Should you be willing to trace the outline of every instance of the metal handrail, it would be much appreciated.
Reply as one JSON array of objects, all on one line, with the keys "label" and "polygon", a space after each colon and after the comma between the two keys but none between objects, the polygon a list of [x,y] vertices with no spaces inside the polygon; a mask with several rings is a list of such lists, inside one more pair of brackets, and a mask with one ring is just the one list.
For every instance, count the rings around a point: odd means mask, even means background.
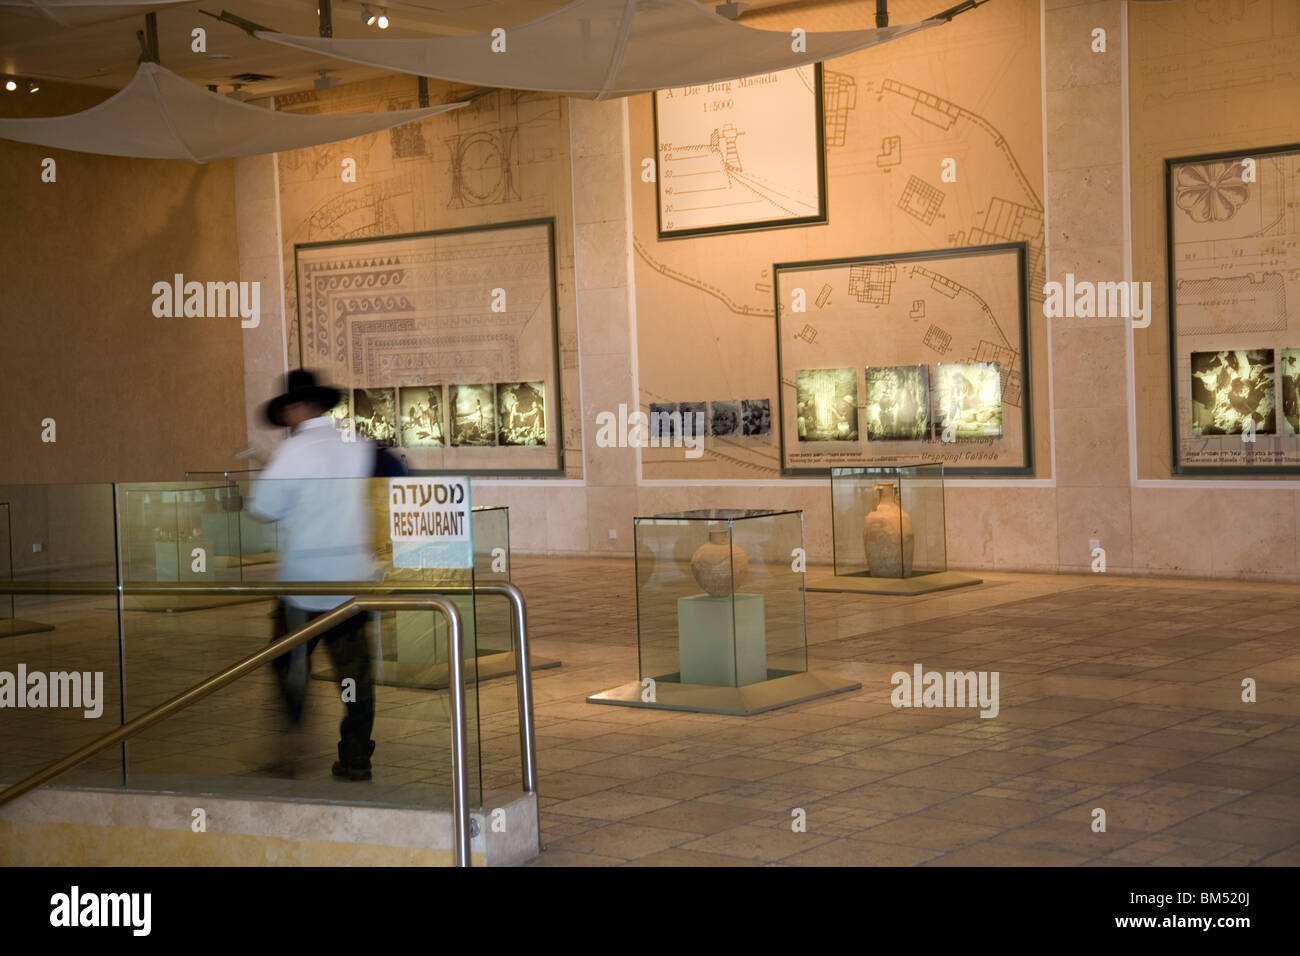
[{"label": "metal handrail", "polygon": [[[449,688],[451,697],[453,837],[456,866],[470,866],[470,825],[467,792],[463,626],[458,607],[446,598],[450,595],[487,594],[504,596],[513,608],[518,639],[514,643],[523,785],[526,792],[536,793],[536,766],[530,655],[527,639],[526,604],[521,591],[510,583],[442,587],[430,594],[427,584],[387,584],[377,589],[373,582],[277,582],[273,584],[202,585],[161,583],[144,585],[59,582],[35,583],[0,582],[0,593],[25,594],[244,594],[278,596],[289,594],[329,595],[381,590],[390,593],[352,599],[231,666],[18,783],[0,791],[0,806],[41,786],[97,754],[229,684],[356,613],[369,610],[433,610],[447,617],[449,634]],[[394,596],[391,592],[411,593],[411,597]]]}]

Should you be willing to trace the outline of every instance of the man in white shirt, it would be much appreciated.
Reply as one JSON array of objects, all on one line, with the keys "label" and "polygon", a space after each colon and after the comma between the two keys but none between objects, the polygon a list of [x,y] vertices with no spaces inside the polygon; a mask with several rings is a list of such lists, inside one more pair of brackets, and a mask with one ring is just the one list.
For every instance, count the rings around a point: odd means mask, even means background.
[{"label": "man in white shirt", "polygon": [[[286,392],[267,404],[266,415],[273,425],[292,428],[292,435],[278,447],[253,487],[249,510],[262,519],[279,522],[282,548],[279,580],[304,582],[361,581],[373,578],[372,543],[367,481],[374,473],[376,448],[367,440],[346,441],[327,414],[341,399],[338,390],[318,385],[312,372],[296,369],[287,375]],[[370,780],[373,749],[374,687],[370,655],[365,632],[366,614],[360,613],[273,661],[292,725],[300,726],[310,672],[310,656],[318,641],[324,641],[340,681],[355,681],[345,697],[346,715],[340,727],[339,759],[333,766],[333,775],[353,780]],[[350,599],[343,595],[282,597],[277,610],[277,639]]]}]

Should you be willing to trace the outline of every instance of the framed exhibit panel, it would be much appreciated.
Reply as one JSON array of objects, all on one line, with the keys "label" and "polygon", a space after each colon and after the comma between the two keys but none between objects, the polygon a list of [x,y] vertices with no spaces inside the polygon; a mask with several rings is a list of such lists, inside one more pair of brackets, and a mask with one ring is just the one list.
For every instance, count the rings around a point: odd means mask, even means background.
[{"label": "framed exhibit panel", "polygon": [[1172,467],[1174,474],[1300,474],[1300,314],[1293,305],[1300,300],[1300,145],[1165,160],[1168,230],[1169,346]]},{"label": "framed exhibit panel", "polygon": [[1032,475],[1033,470],[1026,243],[1009,243],[907,254],[775,264],[774,274],[778,384],[777,426],[782,474],[827,474],[832,467],[926,459],[943,463],[946,475]]},{"label": "framed exhibit panel", "polygon": [[563,476],[563,462],[554,219],[536,220],[368,239],[296,244],[295,263],[298,290],[300,363],[345,394],[331,414],[340,425],[393,450],[412,471]]},{"label": "framed exhibit panel", "polygon": [[817,64],[719,83],[661,90],[653,95],[659,239],[663,239],[827,222],[822,66]]}]

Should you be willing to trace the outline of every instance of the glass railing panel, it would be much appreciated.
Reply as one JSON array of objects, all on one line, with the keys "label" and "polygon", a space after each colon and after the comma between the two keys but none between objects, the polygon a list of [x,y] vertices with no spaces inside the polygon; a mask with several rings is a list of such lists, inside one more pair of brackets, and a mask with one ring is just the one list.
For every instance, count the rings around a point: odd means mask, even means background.
[{"label": "glass railing panel", "polygon": [[[121,722],[121,702],[112,485],[0,485],[0,564],[0,600],[0,782],[13,783],[106,734]],[[64,785],[113,786],[121,785],[121,752],[117,747],[91,759],[61,778]],[[84,593],[57,593],[73,586]]]},{"label": "glass railing panel", "polygon": [[[274,480],[233,476],[214,485],[205,475],[204,481],[118,488],[124,566],[131,568],[127,595],[151,598],[128,606],[123,618],[129,717],[136,716],[224,667],[264,647],[276,635],[354,594],[456,587],[465,633],[465,660],[475,660],[475,608],[472,566],[450,568],[446,550],[400,539],[394,560],[393,513],[419,511],[418,488],[409,492],[416,504],[397,507],[389,479]],[[128,786],[143,789],[258,795],[427,807],[449,805],[451,755],[446,626],[430,611],[372,613],[316,642],[310,654],[295,655],[231,685],[136,737],[128,746]],[[466,667],[466,696],[468,785],[472,804],[480,799],[478,704],[473,669]],[[177,565],[154,559],[138,544],[167,522],[192,534],[178,549]],[[355,586],[337,595],[252,593],[259,587],[289,581],[350,581]],[[159,591],[175,581],[172,571],[189,558],[187,583],[213,586],[214,594],[131,594],[153,583]],[[418,675],[389,665],[389,650],[405,645],[428,650],[429,662]],[[462,563],[472,565],[472,527],[465,519]],[[247,542],[276,545],[270,556]],[[391,479],[418,483],[445,479]]]}]

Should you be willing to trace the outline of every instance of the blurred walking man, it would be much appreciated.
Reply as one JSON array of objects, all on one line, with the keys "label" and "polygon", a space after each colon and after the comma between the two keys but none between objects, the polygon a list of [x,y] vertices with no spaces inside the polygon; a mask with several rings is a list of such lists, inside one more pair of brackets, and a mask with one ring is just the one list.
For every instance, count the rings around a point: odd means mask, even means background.
[{"label": "blurred walking man", "polygon": [[[278,447],[254,486],[249,510],[262,519],[279,522],[282,550],[279,580],[303,582],[360,581],[373,577],[371,530],[366,479],[374,473],[376,449],[368,440],[346,441],[327,414],[342,397],[337,390],[318,385],[312,372],[296,369],[287,375],[286,391],[266,405],[266,416],[273,425],[292,428],[292,435]],[[344,689],[346,708],[333,775],[352,780],[371,779],[372,733],[375,712],[372,664],[366,637],[366,614],[361,612],[273,661],[292,726],[300,727],[310,678],[310,656],[317,643],[323,641]],[[349,596],[287,596],[279,599],[275,640],[349,600]]]}]

